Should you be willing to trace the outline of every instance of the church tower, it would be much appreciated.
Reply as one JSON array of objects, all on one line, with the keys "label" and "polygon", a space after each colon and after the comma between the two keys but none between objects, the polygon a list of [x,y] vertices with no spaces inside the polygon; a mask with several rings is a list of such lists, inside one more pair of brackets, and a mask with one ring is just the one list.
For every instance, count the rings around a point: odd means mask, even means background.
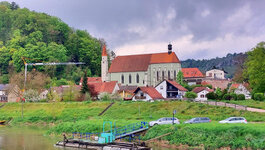
[{"label": "church tower", "polygon": [[102,53],[101,68],[101,74],[102,82],[104,82],[108,80],[108,75],[107,77],[108,69],[108,61],[107,56],[106,45],[104,44],[102,49]]}]

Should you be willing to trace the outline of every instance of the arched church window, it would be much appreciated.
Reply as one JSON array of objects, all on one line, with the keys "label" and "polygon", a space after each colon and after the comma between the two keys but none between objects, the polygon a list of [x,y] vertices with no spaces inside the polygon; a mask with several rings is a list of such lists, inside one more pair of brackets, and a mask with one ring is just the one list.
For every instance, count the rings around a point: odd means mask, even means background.
[{"label": "arched church window", "polygon": [[124,83],[124,75],[122,74],[121,78],[121,82]]},{"label": "arched church window", "polygon": [[132,79],[131,78],[131,74],[129,74],[129,82],[130,84]]},{"label": "arched church window", "polygon": [[159,81],[159,71],[157,71],[157,81]]},{"label": "arched church window", "polygon": [[164,80],[165,74],[164,76],[164,71],[162,71],[162,80]]},{"label": "arched church window", "polygon": [[139,83],[139,74],[137,74],[136,77],[136,82]]},{"label": "arched church window", "polygon": [[170,81],[170,71],[168,71],[168,78]]}]

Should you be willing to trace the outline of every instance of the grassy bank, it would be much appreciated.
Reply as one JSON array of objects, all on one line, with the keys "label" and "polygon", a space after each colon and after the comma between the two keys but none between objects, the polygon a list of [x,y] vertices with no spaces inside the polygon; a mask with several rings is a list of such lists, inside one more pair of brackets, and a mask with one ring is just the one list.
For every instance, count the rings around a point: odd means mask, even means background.
[{"label": "grassy bank", "polygon": [[226,124],[210,123],[210,124],[174,125],[176,126],[168,125],[164,125],[156,126],[148,130],[148,131],[144,137],[145,140],[151,139],[169,132],[173,133],[162,138],[162,140],[170,141],[168,142],[171,144],[179,145],[200,146],[202,143],[206,149],[215,149],[223,147],[229,147],[233,149],[240,148],[244,148],[261,149],[265,148],[265,127],[264,129],[265,124]]},{"label": "grassy bank", "polygon": [[[116,102],[102,117],[97,115],[106,108],[111,102],[76,102],[42,103],[26,103],[23,105],[24,111],[24,118],[21,120],[21,104],[17,103],[7,103],[4,107],[0,109],[0,120],[12,120],[11,125],[15,126],[26,125],[49,126],[48,133],[51,134],[60,134],[64,132],[68,133],[77,132],[91,132],[93,133],[102,131],[102,125],[103,121],[111,121],[116,122],[117,127],[141,121],[148,121],[155,120],[162,117],[171,116],[174,109],[178,110],[176,116],[182,122],[193,117],[197,117],[202,116],[209,117],[212,121],[216,122],[231,116],[243,116],[250,122],[265,122],[265,116],[263,113],[259,113],[237,110],[230,108],[213,106],[202,104],[183,101],[176,101],[172,102],[156,102],[152,103],[140,102]],[[214,147],[210,144],[216,137],[219,141],[224,140],[224,143],[216,142],[217,146],[225,146],[231,144],[224,138],[235,138],[236,140],[233,146],[236,147],[239,141],[238,147],[242,145],[242,137],[249,137],[249,140],[254,141],[259,144],[259,140],[256,140],[256,136],[260,137],[260,132],[264,132],[263,130],[259,130],[263,124],[235,125],[230,127],[229,125],[220,125],[215,123],[211,123],[210,126],[200,125],[193,125],[189,126],[183,125],[178,125],[178,130],[173,132],[175,133],[164,138],[173,144],[177,144],[181,143],[193,146],[200,144],[204,144],[208,147]],[[174,129],[169,126],[161,126],[150,129],[144,139],[148,139]],[[239,137],[235,136],[240,133],[241,135],[241,129],[243,134]],[[249,142],[250,146],[254,148],[253,143]],[[229,135],[230,132],[234,134]],[[191,143],[188,141],[194,141]],[[204,138],[199,138],[201,136]]]},{"label": "grassy bank", "polygon": [[265,109],[265,101],[261,101],[249,100],[244,100],[236,101],[232,100],[228,101],[224,100],[224,102],[230,103],[234,104],[243,105],[250,107],[262,109]]}]

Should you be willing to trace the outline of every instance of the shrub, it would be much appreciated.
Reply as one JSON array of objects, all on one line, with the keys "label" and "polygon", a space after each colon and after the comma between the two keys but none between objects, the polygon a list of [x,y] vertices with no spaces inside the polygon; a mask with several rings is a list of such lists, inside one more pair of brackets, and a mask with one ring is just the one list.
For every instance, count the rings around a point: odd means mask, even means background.
[{"label": "shrub", "polygon": [[241,94],[237,95],[237,100],[245,100],[245,95],[244,94]]},{"label": "shrub", "polygon": [[107,101],[111,100],[111,95],[108,93],[103,93],[99,94],[99,99],[103,101]]},{"label": "shrub", "polygon": [[207,99],[216,100],[217,99],[217,95],[213,92],[208,93],[206,95]]},{"label": "shrub", "polygon": [[228,93],[226,94],[224,94],[223,99],[226,100],[230,100],[231,98],[230,94]]},{"label": "shrub", "polygon": [[197,94],[193,92],[186,92],[185,97],[188,98],[196,98],[197,96]]},{"label": "shrub", "polygon": [[233,93],[231,93],[230,96],[231,96],[231,100],[237,100],[237,94]]},{"label": "shrub", "polygon": [[262,101],[265,100],[265,97],[263,93],[255,93],[254,96],[254,100]]}]

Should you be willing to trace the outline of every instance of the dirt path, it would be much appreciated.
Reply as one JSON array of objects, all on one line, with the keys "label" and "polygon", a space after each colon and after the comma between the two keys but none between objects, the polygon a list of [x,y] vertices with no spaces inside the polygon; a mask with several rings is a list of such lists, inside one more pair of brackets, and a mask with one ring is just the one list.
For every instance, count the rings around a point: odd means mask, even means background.
[{"label": "dirt path", "polygon": [[227,107],[234,108],[238,110],[244,110],[248,111],[255,112],[265,113],[265,110],[263,109],[259,109],[245,106],[241,105],[234,104],[222,102],[210,101],[198,101],[201,103],[211,105],[218,106],[222,106]]},{"label": "dirt path", "polygon": [[0,107],[1,108],[5,106],[5,104],[2,104]]}]

